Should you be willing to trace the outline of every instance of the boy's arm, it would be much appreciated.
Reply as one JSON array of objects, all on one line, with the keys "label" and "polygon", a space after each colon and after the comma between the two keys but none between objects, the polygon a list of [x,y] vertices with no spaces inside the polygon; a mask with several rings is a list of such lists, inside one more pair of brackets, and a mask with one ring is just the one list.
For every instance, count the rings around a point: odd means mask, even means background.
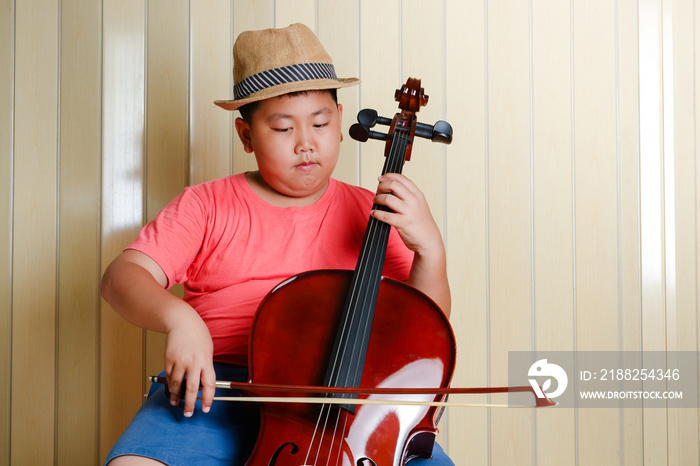
[{"label": "boy's arm", "polygon": [[446,268],[446,261],[444,247],[432,254],[415,253],[408,281],[409,284],[422,291],[435,301],[449,319],[451,312],[451,297]]},{"label": "boy's arm", "polygon": [[166,290],[167,280],[165,273],[155,261],[143,253],[133,250],[125,250],[108,267],[104,274],[101,285],[101,293],[105,300],[126,320],[136,326],[166,334],[165,369],[171,396],[171,402],[175,407],[179,402],[182,382],[186,374],[185,416],[192,416],[200,382],[203,387],[203,400],[202,407],[205,412],[209,410],[214,396],[215,376],[212,359],[213,351],[213,343],[208,329],[196,311],[189,305]]},{"label": "boy's arm", "polygon": [[381,176],[374,202],[389,207],[394,212],[373,211],[371,215],[378,219],[395,227],[406,246],[415,253],[408,283],[423,292],[436,302],[448,318],[451,310],[451,298],[446,269],[445,249],[440,232],[431,214],[423,193],[405,176],[398,174],[386,174]]}]

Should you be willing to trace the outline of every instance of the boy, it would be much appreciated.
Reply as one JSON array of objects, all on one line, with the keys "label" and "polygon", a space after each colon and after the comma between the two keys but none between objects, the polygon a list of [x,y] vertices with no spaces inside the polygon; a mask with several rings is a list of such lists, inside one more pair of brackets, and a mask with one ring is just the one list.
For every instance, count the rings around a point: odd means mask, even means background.
[{"label": "boy", "polygon": [[[314,34],[300,23],[287,28],[242,32],[234,47],[234,100],[214,102],[225,109],[242,111],[234,125],[247,153],[255,154],[258,170],[188,188],[143,229],[137,240],[110,264],[103,277],[102,294],[117,312],[134,325],[166,334],[165,371],[171,395],[169,407],[162,387],[152,389],[148,399],[106,460],[112,464],[243,464],[254,444],[258,420],[237,403],[213,403],[215,379],[247,381],[247,344],[253,313],[267,292],[284,279],[304,271],[328,268],[353,270],[372,201],[390,207],[394,212],[371,212],[374,217],[393,226],[383,275],[405,281],[429,295],[447,314],[451,308],[442,239],[421,192],[405,177],[394,174],[381,177],[376,196],[330,178],[340,153],[342,106],[336,103],[336,89],[358,84],[357,78],[336,79],[331,60]],[[186,297],[182,301],[165,290],[174,283],[185,283]],[[437,445],[429,465],[452,464]],[[182,384],[186,386],[184,410],[177,408]],[[201,404],[196,398],[201,383]],[[199,405],[203,414],[193,412]]]}]

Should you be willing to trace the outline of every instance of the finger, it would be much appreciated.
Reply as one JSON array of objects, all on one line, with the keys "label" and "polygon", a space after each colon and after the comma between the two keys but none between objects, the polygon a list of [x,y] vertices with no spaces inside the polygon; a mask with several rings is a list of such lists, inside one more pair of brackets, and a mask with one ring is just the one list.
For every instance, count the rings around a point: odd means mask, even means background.
[{"label": "finger", "polygon": [[[411,187],[396,181],[391,181],[380,185],[376,195],[380,200],[381,204],[389,205],[385,203],[390,202],[392,197],[399,201],[414,204],[420,203],[422,195],[422,191],[410,189]],[[387,199],[387,201],[382,201],[381,199]]]},{"label": "finger", "polygon": [[388,224],[392,226],[396,227],[396,222],[397,214],[377,209],[371,211],[370,215],[376,219],[380,221]]},{"label": "finger", "polygon": [[398,182],[388,179],[383,178],[377,187],[376,194],[395,194],[402,191],[400,184]]},{"label": "finger", "polygon": [[191,417],[193,414],[196,401],[199,390],[199,386],[200,382],[199,378],[199,374],[195,374],[189,373],[185,383],[186,387],[185,396],[184,417]]},{"label": "finger", "polygon": [[169,374],[166,370],[166,376],[168,388],[170,392],[170,404],[173,406],[178,406],[180,401],[183,381],[185,375],[183,370],[181,370],[177,367],[173,367]]},{"label": "finger", "polygon": [[213,400],[215,393],[216,379],[216,375],[214,371],[213,367],[208,367],[202,371],[201,381],[202,389],[202,411],[206,413],[210,410]]},{"label": "finger", "polygon": [[391,194],[378,194],[374,197],[373,201],[375,204],[387,207],[392,211],[397,213],[401,213],[403,209],[402,210],[403,201],[395,195]]},{"label": "finger", "polygon": [[418,189],[412,181],[403,175],[394,173],[388,173],[379,177],[379,189],[383,192],[394,192],[409,193]]},{"label": "finger", "polygon": [[388,181],[409,182],[410,184],[410,179],[404,175],[399,173],[387,172],[387,173],[380,175],[378,178],[380,182],[384,181]]}]

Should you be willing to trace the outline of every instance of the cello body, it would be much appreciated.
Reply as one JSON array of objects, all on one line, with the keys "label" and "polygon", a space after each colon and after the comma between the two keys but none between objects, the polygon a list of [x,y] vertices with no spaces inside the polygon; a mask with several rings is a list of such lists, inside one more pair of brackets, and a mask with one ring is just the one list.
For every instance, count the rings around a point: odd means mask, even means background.
[{"label": "cello body", "polygon": [[[310,464],[401,466],[414,457],[430,457],[441,411],[437,407],[360,405],[353,414],[335,406],[308,404],[265,403],[261,408],[261,423],[258,441],[247,465],[298,466]],[[321,385],[324,381],[324,368],[328,365],[336,329],[341,319],[344,298],[350,286],[352,271],[321,270],[300,274],[284,282],[267,295],[256,316],[250,344],[251,378],[255,383],[277,383],[281,380],[294,385]],[[382,277],[360,387],[423,388],[446,387],[451,380],[455,357],[454,334],[443,312],[425,294],[403,283]],[[402,399],[421,401],[440,401],[445,395],[403,395]]]}]

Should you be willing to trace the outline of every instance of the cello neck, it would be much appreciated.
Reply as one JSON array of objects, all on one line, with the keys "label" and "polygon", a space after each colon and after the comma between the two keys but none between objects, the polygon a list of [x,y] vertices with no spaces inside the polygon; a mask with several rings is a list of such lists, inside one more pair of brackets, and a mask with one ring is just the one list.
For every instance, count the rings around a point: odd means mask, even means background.
[{"label": "cello neck", "polygon": [[[332,387],[359,387],[361,381],[374,313],[378,295],[391,226],[370,216],[363,240],[358,261],[352,277],[350,289],[346,298],[340,326],[336,335],[329,365],[326,374],[325,385]],[[387,144],[388,148],[382,174],[393,173],[401,173],[406,155],[411,145],[411,128],[415,126],[415,119],[404,119],[405,115],[397,114],[391,139]],[[342,405],[343,409],[354,412],[356,405]],[[350,398],[355,396],[346,394],[333,394],[334,397]],[[372,208],[390,211],[387,207],[374,204]]]}]

